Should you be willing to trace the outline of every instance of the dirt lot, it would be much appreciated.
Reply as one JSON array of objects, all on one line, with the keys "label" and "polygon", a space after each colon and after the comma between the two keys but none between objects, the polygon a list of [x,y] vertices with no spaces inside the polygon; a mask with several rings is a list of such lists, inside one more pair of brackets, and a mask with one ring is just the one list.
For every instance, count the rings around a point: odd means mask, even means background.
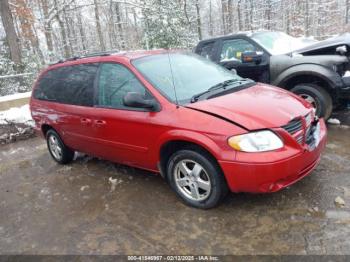
[{"label": "dirt lot", "polygon": [[[36,138],[0,146],[0,254],[217,254],[350,254],[350,128],[332,125],[329,129],[329,142],[320,164],[311,175],[289,188],[277,193],[261,195],[243,194],[230,194],[222,205],[215,209],[204,211],[184,206],[161,178],[153,174],[81,155],[69,166],[60,166],[49,157],[44,140]],[[337,207],[333,201],[338,196],[345,200],[345,207]],[[113,192],[108,181],[110,177],[117,178],[117,184]],[[341,116],[346,121],[350,119],[349,114]]]}]

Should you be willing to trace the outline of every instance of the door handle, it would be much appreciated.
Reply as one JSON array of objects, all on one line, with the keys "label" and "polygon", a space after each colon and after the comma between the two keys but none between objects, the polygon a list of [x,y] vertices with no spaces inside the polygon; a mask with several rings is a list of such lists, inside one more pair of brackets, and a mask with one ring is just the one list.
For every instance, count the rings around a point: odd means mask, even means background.
[{"label": "door handle", "polygon": [[106,121],[102,120],[96,120],[94,121],[95,125],[99,127],[100,126],[102,126],[106,124]]},{"label": "door handle", "polygon": [[91,124],[91,120],[87,118],[81,118],[80,120],[83,125],[86,125]]}]

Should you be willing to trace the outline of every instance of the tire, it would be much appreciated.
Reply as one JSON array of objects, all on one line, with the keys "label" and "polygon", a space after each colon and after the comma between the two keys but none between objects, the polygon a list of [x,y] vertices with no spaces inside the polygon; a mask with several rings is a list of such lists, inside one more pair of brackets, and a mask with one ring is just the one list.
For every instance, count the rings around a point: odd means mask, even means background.
[{"label": "tire", "polygon": [[[228,191],[228,189],[225,178],[220,168],[216,162],[209,154],[202,150],[195,149],[197,150],[185,149],[175,152],[169,159],[167,167],[167,180],[172,188],[183,201],[186,204],[195,208],[206,209],[212,208],[218,205],[226,195]],[[182,163],[187,167],[185,169],[181,168]],[[186,175],[184,170],[188,171]]]},{"label": "tire", "polygon": [[318,117],[322,117],[326,119],[327,120],[331,115],[333,108],[333,103],[332,99],[330,95],[326,90],[319,86],[312,84],[300,84],[289,90],[305,99],[312,104],[316,109],[316,114]]},{"label": "tire", "polygon": [[74,157],[74,151],[73,151],[66,146],[65,146],[57,132],[52,129],[51,129],[47,131],[46,136],[47,146],[50,153],[50,154],[55,161],[60,164],[66,164],[72,161]]}]

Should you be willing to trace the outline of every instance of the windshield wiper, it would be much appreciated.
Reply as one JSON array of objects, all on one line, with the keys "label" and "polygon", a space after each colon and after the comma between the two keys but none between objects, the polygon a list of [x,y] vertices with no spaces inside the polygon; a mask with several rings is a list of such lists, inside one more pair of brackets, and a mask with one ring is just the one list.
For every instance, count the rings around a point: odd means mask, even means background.
[{"label": "windshield wiper", "polygon": [[251,81],[250,79],[230,79],[225,81],[224,81],[217,84],[211,87],[207,90],[203,92],[196,94],[191,97],[191,103],[197,102],[200,97],[206,94],[216,90],[223,89],[227,89],[225,88],[233,83],[237,83],[241,84],[242,82]]}]

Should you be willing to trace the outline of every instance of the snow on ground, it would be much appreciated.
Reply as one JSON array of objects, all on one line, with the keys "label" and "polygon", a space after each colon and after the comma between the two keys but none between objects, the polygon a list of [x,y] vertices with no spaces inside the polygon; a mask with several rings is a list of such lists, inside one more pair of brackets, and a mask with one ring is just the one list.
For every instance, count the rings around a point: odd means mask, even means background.
[{"label": "snow on ground", "polygon": [[28,103],[27,104],[20,107],[15,107],[5,111],[0,111],[0,124],[6,124],[10,123],[17,124],[25,124],[29,126],[34,126],[34,122],[31,116]]},{"label": "snow on ground", "polygon": [[346,71],[344,75],[345,77],[349,77],[350,75],[350,71]]},{"label": "snow on ground", "polygon": [[31,95],[31,91],[29,92],[21,93],[11,94],[13,95],[1,96],[0,98],[0,102],[12,101],[13,100],[24,98],[29,98]]}]

